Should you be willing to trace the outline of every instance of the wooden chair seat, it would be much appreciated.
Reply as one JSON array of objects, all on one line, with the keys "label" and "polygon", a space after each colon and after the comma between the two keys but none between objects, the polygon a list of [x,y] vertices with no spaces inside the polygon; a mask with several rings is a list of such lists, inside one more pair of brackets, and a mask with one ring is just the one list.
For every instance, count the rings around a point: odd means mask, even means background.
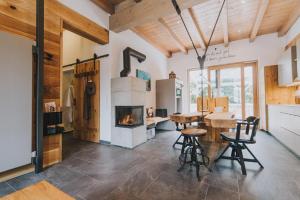
[{"label": "wooden chair seat", "polygon": [[186,128],[188,129],[184,129],[180,132],[184,135],[193,136],[205,136],[207,132],[208,131],[204,129],[194,128]]}]

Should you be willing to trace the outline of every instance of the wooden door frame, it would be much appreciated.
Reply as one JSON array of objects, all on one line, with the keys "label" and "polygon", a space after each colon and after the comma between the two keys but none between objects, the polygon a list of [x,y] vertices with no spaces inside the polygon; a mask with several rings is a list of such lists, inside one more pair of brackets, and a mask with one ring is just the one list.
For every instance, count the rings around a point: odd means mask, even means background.
[{"label": "wooden door frame", "polygon": [[[66,26],[64,25],[69,23],[66,20],[62,19],[61,19],[60,38],[60,77],[61,75],[60,82],[60,102],[61,108],[63,105],[63,66],[63,56],[64,52],[63,51],[64,48],[63,43],[63,39],[64,31],[66,30],[71,32],[83,38],[87,39],[100,45],[102,45],[89,37],[85,34],[81,34],[83,31],[88,32],[88,30],[83,30],[79,29],[82,27],[73,28],[75,27],[70,28],[70,26]],[[99,93],[99,102],[98,100],[99,106],[99,128],[99,132],[98,130],[97,137],[99,138],[99,142],[93,141],[92,142],[100,143],[100,135],[101,137],[100,130],[101,125],[100,123],[101,111],[100,113],[101,106],[100,101],[101,103],[100,97],[101,99],[101,91],[100,89],[101,85],[100,80],[101,82],[101,75],[100,73],[101,65],[100,63],[98,75],[99,77],[99,89],[98,87]]]},{"label": "wooden door frame", "polygon": [[[260,117],[259,106],[259,94],[258,75],[258,68],[257,61],[248,61],[246,62],[240,62],[229,64],[219,65],[211,66],[207,68],[209,76],[207,77],[209,78],[208,80],[210,81],[210,71],[213,70],[219,70],[233,68],[240,68],[241,70],[241,88],[242,108],[242,115],[244,119],[245,117],[245,90],[244,85],[245,87],[244,76],[244,71],[245,67],[251,66],[253,68],[252,73],[253,71],[253,106],[254,116]],[[219,81],[220,83],[220,74],[217,78]],[[209,85],[209,91],[212,91]],[[211,95],[211,94],[212,93],[208,94]]]}]

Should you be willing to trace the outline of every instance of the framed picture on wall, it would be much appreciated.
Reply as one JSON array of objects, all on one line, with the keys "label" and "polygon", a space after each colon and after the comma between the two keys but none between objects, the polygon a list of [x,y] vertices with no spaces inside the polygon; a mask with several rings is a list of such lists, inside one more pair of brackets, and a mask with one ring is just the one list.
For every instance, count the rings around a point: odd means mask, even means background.
[{"label": "framed picture on wall", "polygon": [[147,72],[137,69],[136,70],[136,77],[138,78],[146,81],[146,91],[151,91],[151,75]]}]

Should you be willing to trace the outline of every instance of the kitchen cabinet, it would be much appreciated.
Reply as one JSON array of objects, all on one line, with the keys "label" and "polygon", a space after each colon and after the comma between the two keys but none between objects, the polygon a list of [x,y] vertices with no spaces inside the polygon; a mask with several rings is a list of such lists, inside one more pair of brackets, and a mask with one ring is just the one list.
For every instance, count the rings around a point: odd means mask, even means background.
[{"label": "kitchen cabinet", "polygon": [[297,70],[300,74],[300,70],[298,70],[297,69],[297,60],[296,62],[297,53],[296,46],[292,46],[292,47],[283,52],[281,56],[278,61],[278,82],[279,86],[288,86],[292,84],[296,81],[298,75],[297,74]]},{"label": "kitchen cabinet", "polygon": [[[182,93],[183,83],[181,80],[175,79],[165,79],[161,80],[157,80],[156,83],[156,108],[158,109],[162,109],[167,110],[167,115],[170,115],[174,113],[182,113],[183,102]],[[175,123],[171,121],[167,121],[157,125],[156,129],[167,130],[175,130],[176,128]]]},{"label": "kitchen cabinet", "polygon": [[300,156],[300,121],[300,105],[283,105],[277,104],[279,105],[268,105],[268,131],[282,143],[297,155]]},{"label": "kitchen cabinet", "polygon": [[300,81],[300,39],[299,39],[296,44],[296,52],[297,56],[296,60],[297,64],[297,80]]}]

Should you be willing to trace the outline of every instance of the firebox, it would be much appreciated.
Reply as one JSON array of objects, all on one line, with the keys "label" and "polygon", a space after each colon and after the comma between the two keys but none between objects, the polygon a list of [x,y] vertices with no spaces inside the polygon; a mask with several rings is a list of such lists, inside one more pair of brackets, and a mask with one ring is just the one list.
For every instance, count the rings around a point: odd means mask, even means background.
[{"label": "firebox", "polygon": [[144,125],[144,106],[116,106],[116,117],[115,121],[116,123],[116,127],[134,128],[139,126]]}]

